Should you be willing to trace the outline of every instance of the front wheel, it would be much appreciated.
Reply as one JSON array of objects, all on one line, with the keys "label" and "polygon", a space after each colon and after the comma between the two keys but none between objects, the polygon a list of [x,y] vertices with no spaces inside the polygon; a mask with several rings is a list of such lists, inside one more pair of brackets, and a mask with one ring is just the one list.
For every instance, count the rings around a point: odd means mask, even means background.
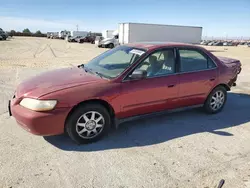
[{"label": "front wheel", "polygon": [[111,42],[108,46],[108,48],[112,48],[110,49],[114,48],[114,44],[112,43]]},{"label": "front wheel", "polygon": [[223,108],[226,102],[227,98],[227,92],[224,86],[218,86],[211,92],[207,98],[207,99],[204,105],[204,108],[207,113],[214,114],[220,112]]},{"label": "front wheel", "polygon": [[88,104],[78,107],[68,119],[66,123],[66,130],[71,139],[79,144],[84,143],[89,143],[94,142],[98,140],[106,134],[110,127],[111,121],[110,116],[107,110],[102,106],[98,104]]}]

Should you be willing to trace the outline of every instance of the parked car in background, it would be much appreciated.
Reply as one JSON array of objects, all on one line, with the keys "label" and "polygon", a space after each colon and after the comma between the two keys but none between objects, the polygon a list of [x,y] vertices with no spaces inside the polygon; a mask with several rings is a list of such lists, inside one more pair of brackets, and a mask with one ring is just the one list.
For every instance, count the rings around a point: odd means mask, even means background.
[{"label": "parked car in background", "polygon": [[248,43],[247,46],[250,47],[250,43]]},{"label": "parked car in background", "polygon": [[2,36],[0,34],[0,40],[3,40]]},{"label": "parked car in background", "polygon": [[204,45],[208,45],[206,44],[210,43],[210,41],[206,41],[204,40],[199,44]]},{"label": "parked car in background", "polygon": [[223,42],[219,42],[221,41],[213,43],[213,46],[223,46]]},{"label": "parked car in background", "polygon": [[66,36],[70,36],[71,32],[66,30],[62,30],[64,31],[60,31],[58,34],[58,38],[61,39],[65,39]]},{"label": "parked car in background", "polygon": [[247,42],[240,42],[239,45],[247,45]]},{"label": "parked car in background", "polygon": [[216,42],[212,41],[207,44],[209,46],[214,46],[212,45]]},{"label": "parked car in background", "polygon": [[50,36],[54,33],[52,32],[47,32],[47,37],[48,39],[52,37]]},{"label": "parked car in background", "polygon": [[9,103],[9,114],[13,116],[19,125],[31,133],[44,136],[61,134],[67,132],[71,139],[79,143],[87,143],[97,141],[108,132],[111,127],[117,127],[119,123],[133,119],[140,118],[171,111],[175,109],[184,109],[188,107],[195,107],[202,106],[207,113],[214,114],[219,112],[223,109],[227,99],[227,92],[231,87],[236,85],[237,77],[241,70],[241,64],[239,60],[229,58],[217,57],[202,47],[192,45],[177,43],[136,43],[132,44],[122,45],[107,51],[85,64],[80,65],[76,67],[72,67],[51,71],[38,75],[23,82],[17,86],[16,91]]},{"label": "parked car in background", "polygon": [[205,40],[204,45],[208,45],[211,41],[206,41]]},{"label": "parked car in background", "polygon": [[82,36],[75,36],[73,37],[68,37],[68,42],[77,42],[78,39],[82,38]]},{"label": "parked car in background", "polygon": [[88,36],[80,38],[76,41],[79,43],[83,43],[86,42],[94,44],[95,38],[97,36],[92,35],[88,35]]},{"label": "parked car in background", "polygon": [[90,32],[87,34],[88,35],[77,40],[79,41],[76,42],[82,43],[86,42],[94,44],[95,42],[96,37],[99,36],[97,37],[101,36],[101,33],[92,33]]},{"label": "parked car in background", "polygon": [[239,44],[239,42],[232,42],[232,46],[238,46]]},{"label": "parked car in background", "polygon": [[54,39],[58,39],[59,37],[59,32],[48,32],[47,34],[47,38]]},{"label": "parked car in background", "polygon": [[119,35],[116,35],[111,38],[106,38],[101,41],[100,42],[98,46],[99,47],[107,48],[111,48],[111,49],[118,45],[119,45]]},{"label": "parked car in background", "polygon": [[203,45],[204,45],[205,41],[201,41],[200,44]]},{"label": "parked car in background", "polygon": [[100,42],[105,38],[101,36],[96,36],[95,41],[95,45],[98,46],[100,45]]},{"label": "parked car in background", "polygon": [[8,38],[8,34],[4,31],[1,29],[0,32],[1,40],[6,40]]}]

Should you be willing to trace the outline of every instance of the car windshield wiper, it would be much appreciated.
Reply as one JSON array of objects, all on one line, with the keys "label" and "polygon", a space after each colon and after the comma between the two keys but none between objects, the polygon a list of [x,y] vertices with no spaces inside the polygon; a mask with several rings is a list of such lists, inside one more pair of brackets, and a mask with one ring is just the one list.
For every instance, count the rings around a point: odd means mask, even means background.
[{"label": "car windshield wiper", "polygon": [[86,66],[83,65],[85,64],[80,64],[82,65],[78,65],[78,68],[82,68],[86,71],[84,72],[88,72],[92,74],[95,74],[102,78],[108,78],[105,76],[101,73],[96,71],[95,73],[92,69],[86,67]]},{"label": "car windshield wiper", "polygon": [[76,66],[79,68],[84,68],[84,64],[82,64],[80,65]]},{"label": "car windshield wiper", "polygon": [[82,68],[86,71],[84,72],[88,72],[93,73],[92,69],[90,69],[85,66],[83,65],[85,64],[82,64],[77,66],[78,68]]},{"label": "car windshield wiper", "polygon": [[102,78],[105,77],[104,75],[98,72],[96,72],[94,73]]}]

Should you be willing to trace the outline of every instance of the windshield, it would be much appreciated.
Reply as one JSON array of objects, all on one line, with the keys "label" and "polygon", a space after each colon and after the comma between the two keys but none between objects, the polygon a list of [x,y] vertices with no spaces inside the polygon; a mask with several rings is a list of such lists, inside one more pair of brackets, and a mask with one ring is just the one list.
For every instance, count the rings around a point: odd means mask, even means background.
[{"label": "windshield", "polygon": [[116,77],[120,75],[120,74],[137,60],[141,55],[145,53],[145,50],[133,48],[134,47],[123,46],[119,46],[100,55],[95,58],[85,65],[86,70],[90,70],[91,72],[96,73],[103,76],[103,77],[111,79]]}]

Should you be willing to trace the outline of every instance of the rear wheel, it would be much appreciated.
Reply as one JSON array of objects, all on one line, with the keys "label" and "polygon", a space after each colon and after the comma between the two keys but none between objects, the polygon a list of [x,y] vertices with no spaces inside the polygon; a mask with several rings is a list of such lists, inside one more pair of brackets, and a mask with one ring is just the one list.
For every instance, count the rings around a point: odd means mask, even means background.
[{"label": "rear wheel", "polygon": [[204,108],[207,113],[211,113],[214,114],[220,112],[223,108],[226,102],[227,98],[227,93],[226,88],[222,86],[218,86],[210,93],[204,105]]},{"label": "rear wheel", "polygon": [[107,110],[102,105],[96,104],[87,104],[77,108],[71,115],[68,119],[66,123],[66,130],[69,135],[73,141],[77,142],[78,144],[85,143],[89,143],[94,142],[98,140],[103,137],[108,130],[109,130],[111,122],[110,116]]}]

